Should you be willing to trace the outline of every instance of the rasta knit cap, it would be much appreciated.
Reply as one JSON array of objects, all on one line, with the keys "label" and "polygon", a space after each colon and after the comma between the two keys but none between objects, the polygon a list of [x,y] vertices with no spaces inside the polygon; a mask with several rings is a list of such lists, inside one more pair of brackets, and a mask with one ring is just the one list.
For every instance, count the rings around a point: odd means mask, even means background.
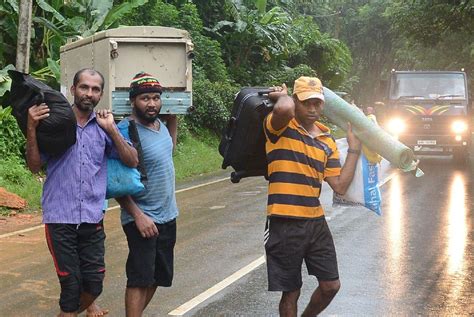
[{"label": "rasta knit cap", "polygon": [[145,93],[156,92],[162,94],[162,87],[158,79],[149,74],[142,71],[134,76],[130,84],[129,98],[132,98],[140,94]]}]

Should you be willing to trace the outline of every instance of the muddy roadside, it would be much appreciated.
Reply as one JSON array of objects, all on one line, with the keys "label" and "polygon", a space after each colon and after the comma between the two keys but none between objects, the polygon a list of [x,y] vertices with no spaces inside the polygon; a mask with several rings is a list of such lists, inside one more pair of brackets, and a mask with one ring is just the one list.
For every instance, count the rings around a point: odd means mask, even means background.
[{"label": "muddy roadside", "polygon": [[6,216],[0,216],[0,235],[7,234],[17,231],[41,225],[42,221],[42,216],[40,212],[36,212],[32,213],[25,214],[21,213],[17,213],[12,215]]}]

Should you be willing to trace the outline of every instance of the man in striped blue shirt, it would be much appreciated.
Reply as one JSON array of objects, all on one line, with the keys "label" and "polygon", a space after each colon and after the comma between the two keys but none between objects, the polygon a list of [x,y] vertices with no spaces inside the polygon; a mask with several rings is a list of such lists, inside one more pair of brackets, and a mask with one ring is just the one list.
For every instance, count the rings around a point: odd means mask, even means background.
[{"label": "man in striped blue shirt", "polygon": [[36,130],[41,120],[49,116],[50,110],[46,104],[35,105],[29,108],[27,130],[27,147],[26,154],[28,166],[33,173],[37,173],[45,162],[47,178],[44,185],[42,198],[43,218],[48,246],[52,256],[61,287],[59,316],[75,316],[89,306],[101,293],[105,270],[104,255],[104,245],[105,235],[103,225],[103,210],[106,188],[107,156],[117,156],[128,166],[135,167],[138,163],[137,151],[121,137],[110,111],[104,110],[93,112],[103,93],[104,79],[100,73],[92,69],[82,69],[75,75],[71,89],[74,100],[72,108],[77,120],[76,143],[59,156],[49,156],[39,152],[36,136]]},{"label": "man in striped blue shirt", "polygon": [[127,238],[129,249],[129,253],[126,265],[127,283],[125,296],[126,316],[131,317],[142,316],[143,312],[152,298],[158,286],[171,287],[173,276],[174,248],[176,240],[176,219],[178,212],[175,195],[175,175],[172,154],[176,141],[177,128],[176,116],[168,115],[167,126],[158,117],[161,107],[161,98],[162,88],[158,80],[149,74],[142,72],[136,75],[131,82],[129,95],[132,107],[132,116],[120,122],[118,126],[123,135],[127,135],[130,120],[135,120],[143,153],[144,165],[148,179],[145,190],[137,195],[117,198],[122,208],[121,216],[123,228]]}]

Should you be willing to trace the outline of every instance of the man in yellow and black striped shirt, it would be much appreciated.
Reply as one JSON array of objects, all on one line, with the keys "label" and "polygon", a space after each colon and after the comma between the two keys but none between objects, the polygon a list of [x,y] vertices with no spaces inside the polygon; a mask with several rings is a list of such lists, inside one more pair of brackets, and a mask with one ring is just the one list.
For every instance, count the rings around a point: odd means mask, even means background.
[{"label": "man in yellow and black striped shirt", "polygon": [[342,169],[339,160],[339,154],[335,141],[327,127],[317,121],[321,115],[324,103],[323,88],[320,79],[312,77],[301,77],[296,80],[292,97],[288,96],[286,86],[278,87],[268,96],[276,102],[273,111],[265,118],[264,127],[266,138],[266,147],[269,183],[267,213],[268,217],[265,238],[269,290],[283,292],[279,307],[281,316],[297,316],[297,302],[302,284],[301,270],[303,259],[310,275],[316,276],[319,284],[302,316],[315,316],[327,307],[336,294],[340,287],[335,248],[331,233],[327,225],[319,198],[323,181],[327,182],[336,193],[344,194],[352,180],[362,143],[354,136],[349,123],[347,134],[349,154]]}]

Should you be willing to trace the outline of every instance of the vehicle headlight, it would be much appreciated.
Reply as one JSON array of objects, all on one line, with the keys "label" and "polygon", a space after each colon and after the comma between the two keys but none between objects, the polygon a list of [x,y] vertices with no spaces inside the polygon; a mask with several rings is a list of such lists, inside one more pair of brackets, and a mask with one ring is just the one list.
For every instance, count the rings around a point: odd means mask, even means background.
[{"label": "vehicle headlight", "polygon": [[389,132],[395,135],[398,135],[404,132],[406,128],[406,124],[405,123],[402,119],[398,118],[393,118],[388,121],[387,128]]},{"label": "vehicle headlight", "polygon": [[461,120],[456,120],[458,121],[454,121],[451,125],[451,129],[454,133],[459,134],[463,133],[463,132],[467,131],[468,127],[467,123]]}]

